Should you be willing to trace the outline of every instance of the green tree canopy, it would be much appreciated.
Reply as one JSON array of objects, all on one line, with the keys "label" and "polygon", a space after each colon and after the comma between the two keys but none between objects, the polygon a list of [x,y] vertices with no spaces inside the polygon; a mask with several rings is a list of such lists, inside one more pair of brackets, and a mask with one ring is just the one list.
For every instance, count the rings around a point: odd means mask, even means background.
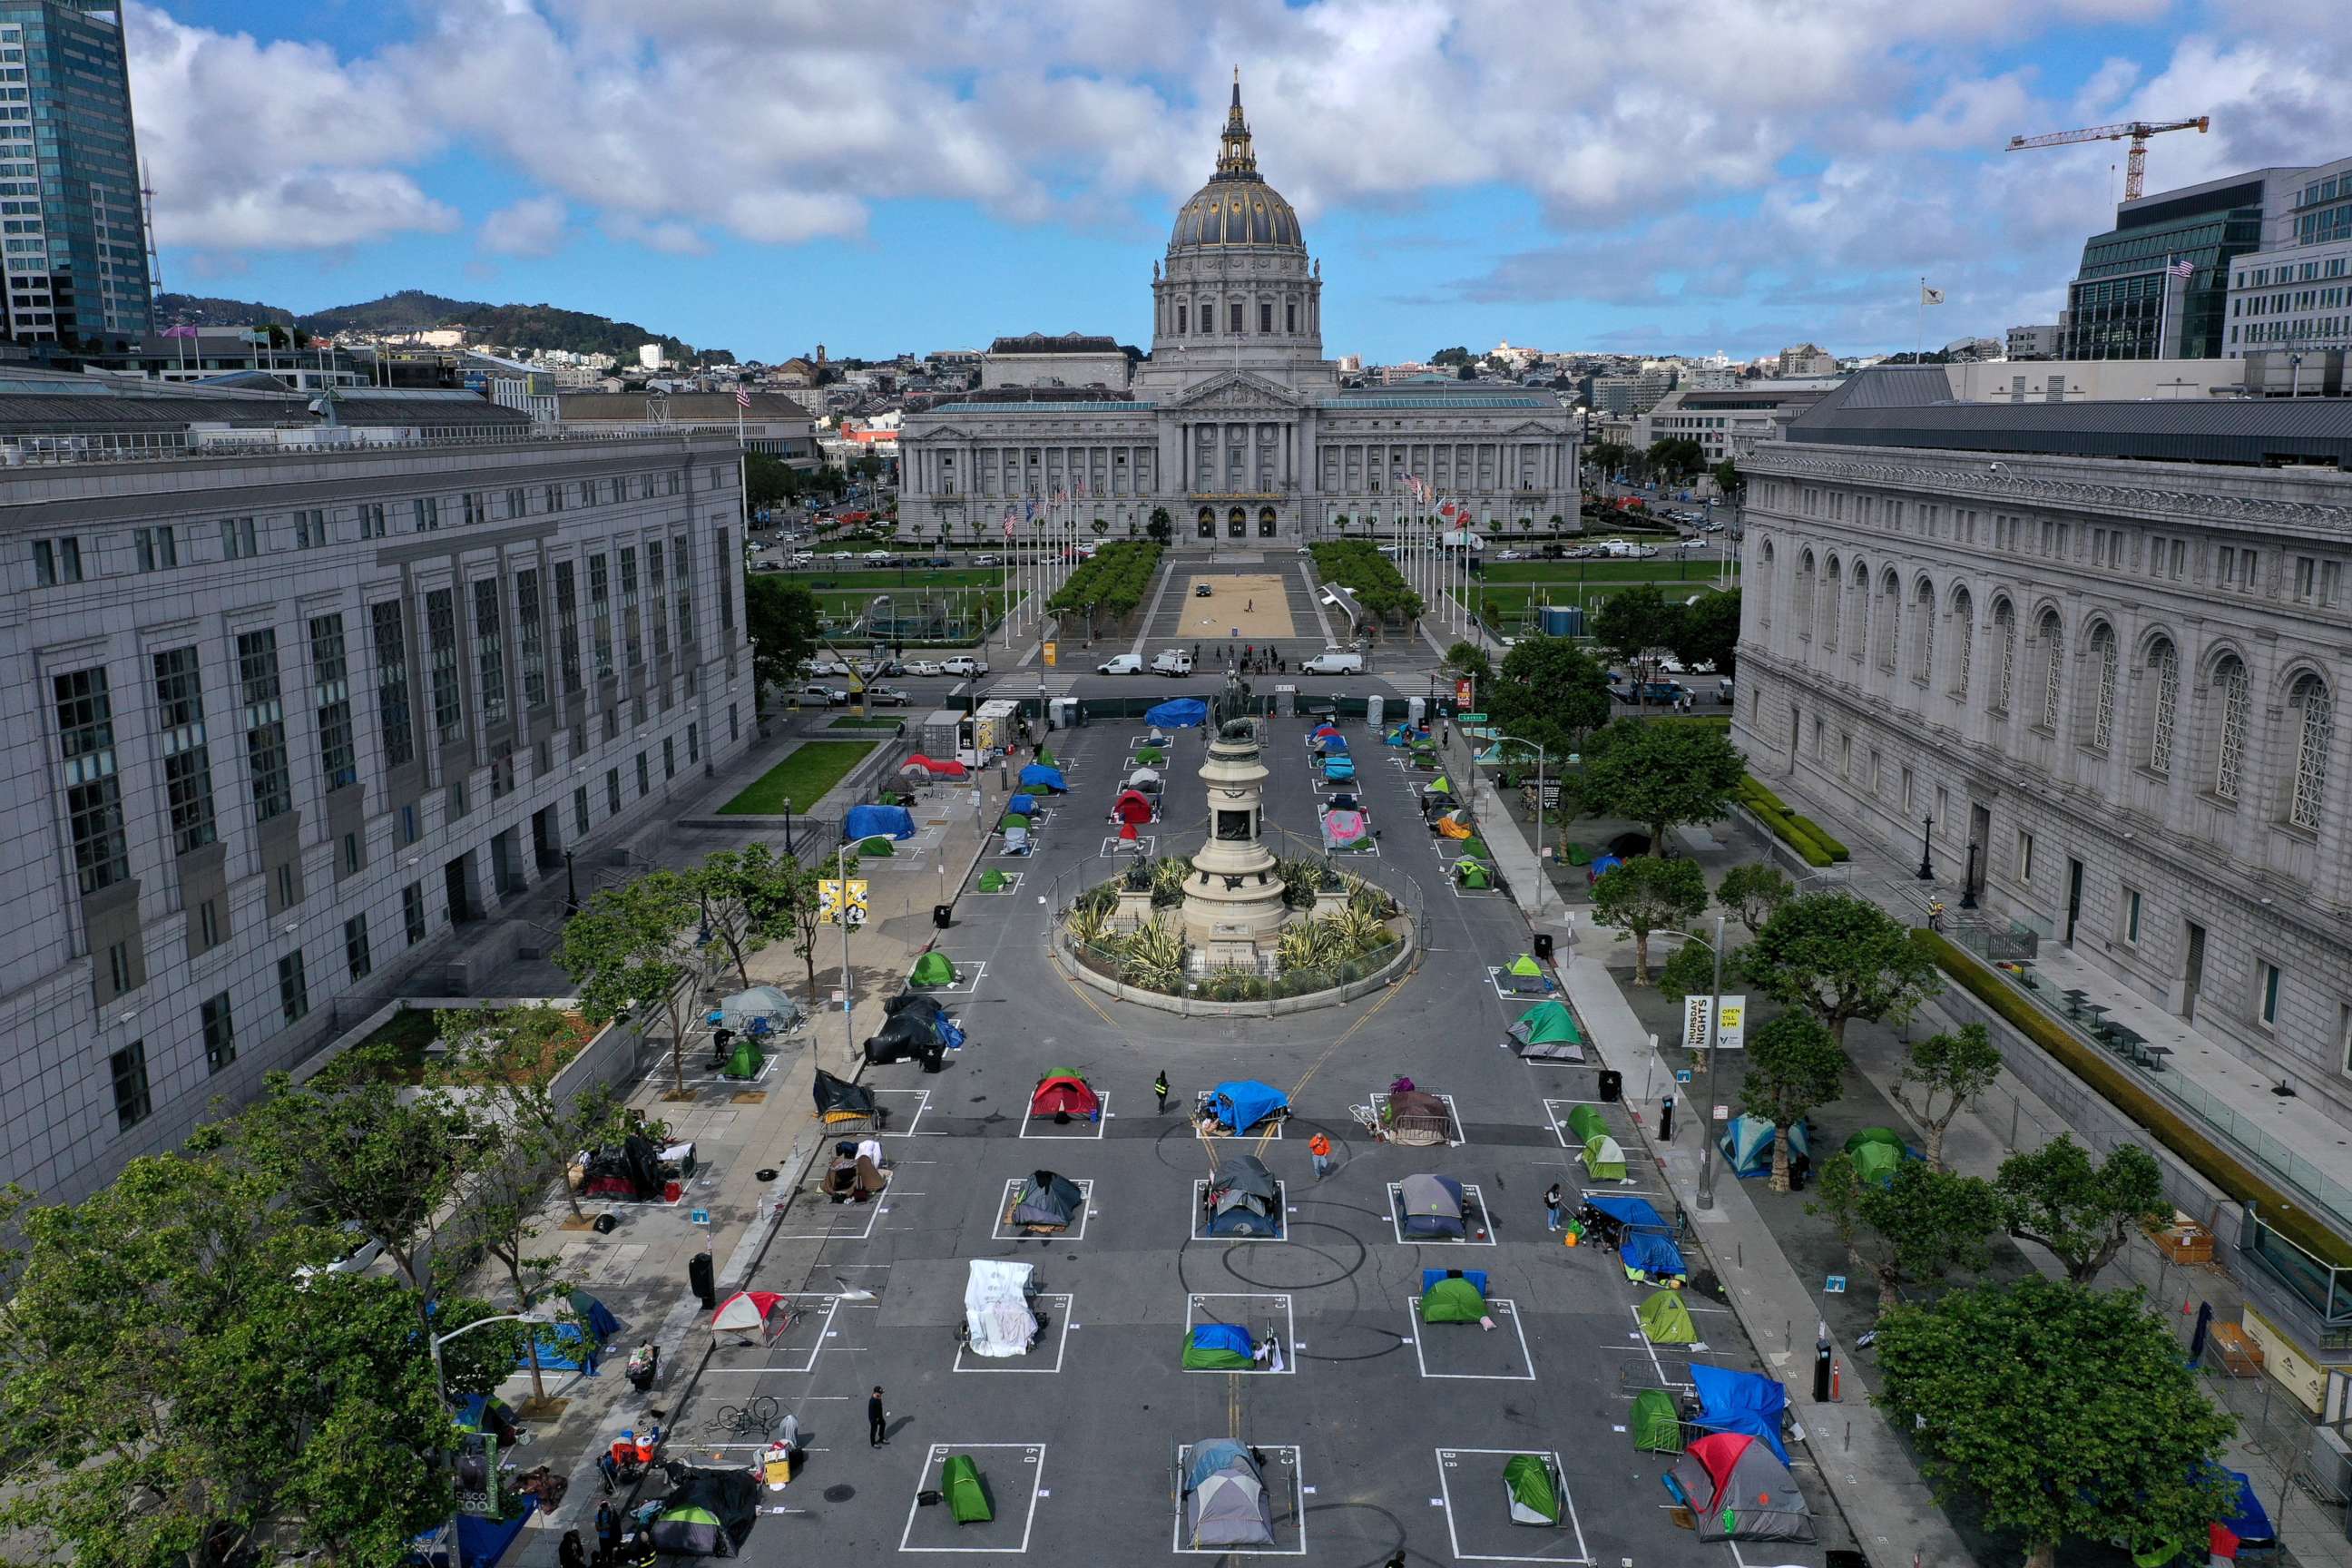
[{"label": "green tree canopy", "polygon": [[1612,475],[1624,469],[1633,455],[1633,449],[1624,444],[1607,440],[1592,443],[1587,449],[1587,458],[1602,476]]},{"label": "green tree canopy", "polygon": [[586,1017],[599,1025],[625,1016],[663,1015],[669,1024],[674,1087],[683,1093],[683,1050],[688,983],[695,968],[683,936],[698,913],[698,903],[689,879],[673,871],[652,871],[615,887],[601,889],[564,924],[555,963],[573,980]]},{"label": "green tree canopy", "polygon": [[819,603],[807,586],[787,582],[777,574],[753,574],[745,580],[746,632],[752,649],[752,674],[762,705],[767,687],[783,687],[794,682],[815,651],[821,634]]},{"label": "green tree canopy", "polygon": [[1583,794],[1590,810],[1643,824],[1650,833],[1654,854],[1665,854],[1670,826],[1715,821],[1729,810],[1733,792],[1746,773],[1746,757],[1731,744],[1727,731],[1719,726],[1666,720],[1622,719],[1596,736],[1585,766]]},{"label": "green tree canopy", "polygon": [[1816,1108],[1838,1097],[1848,1058],[1820,1022],[1803,1012],[1783,1012],[1749,1035],[1747,1043],[1748,1069],[1740,1091],[1741,1114],[1770,1121],[1776,1130],[1769,1183],[1771,1191],[1789,1192],[1789,1130]]},{"label": "green tree canopy", "polygon": [[1563,773],[1567,756],[1580,750],[1588,734],[1608,721],[1611,703],[1605,672],[1569,637],[1533,637],[1521,639],[1507,653],[1501,669],[1478,687],[1478,700],[1498,731],[1524,738],[1550,752],[1552,772]]},{"label": "green tree canopy", "polygon": [[1744,862],[1727,872],[1717,886],[1717,903],[1738,918],[1752,937],[1777,909],[1795,893],[1794,884],[1778,868],[1766,861]]},{"label": "green tree canopy", "polygon": [[1969,1023],[1955,1033],[1942,1032],[1911,1043],[1892,1097],[1926,1129],[1926,1157],[1932,1169],[1944,1170],[1943,1150],[1948,1128],[1960,1110],[1974,1101],[1997,1078],[2003,1059],[1984,1025]]},{"label": "green tree canopy", "polygon": [[[1715,954],[1711,946],[1696,942],[1681,942],[1656,973],[1654,981],[1661,994],[1675,1001],[1690,995],[1709,995],[1716,978]],[[1727,983],[1738,978],[1739,949],[1729,947],[1727,941],[1721,973]]]},{"label": "green tree canopy", "polygon": [[1594,641],[1612,660],[1623,666],[1637,689],[1637,701],[1645,700],[1645,688],[1654,679],[1664,653],[1675,645],[1685,606],[1667,601],[1654,584],[1641,584],[1612,593],[1600,604],[1589,621]]},{"label": "green tree canopy", "polygon": [[1455,679],[1471,679],[1474,682],[1476,694],[1484,700],[1495,672],[1490,656],[1479,645],[1467,641],[1458,641],[1445,648],[1443,665],[1445,673]]},{"label": "green tree canopy", "polygon": [[2126,1244],[2134,1228],[2166,1211],[2161,1169],[2154,1156],[2137,1144],[2120,1143],[2096,1166],[2082,1145],[2064,1133],[2036,1150],[2013,1153],[2003,1161],[1995,1177],[2004,1225],[2011,1237],[2038,1243],[2057,1257],[2074,1284],[2087,1286]]},{"label": "green tree canopy", "polygon": [[2133,1553],[2179,1548],[2201,1555],[2209,1521],[2227,1514],[2235,1487],[2217,1463],[2236,1423],[2206,1398],[2171,1331],[2136,1292],[2102,1292],[2031,1276],[2006,1287],[1984,1285],[1928,1305],[1898,1308],[1881,1321],[1876,1343],[1884,1386],[1877,1399],[1927,1455],[1928,1475],[1939,1489],[1959,1489],[1979,1500],[1988,1527],[2021,1542],[2030,1568],[2048,1568],[2067,1541],[2114,1542]]},{"label": "green tree canopy", "polygon": [[748,958],[775,942],[790,936],[792,907],[800,868],[762,843],[752,842],[737,850],[717,850],[709,855],[702,865],[686,874],[699,902],[703,925],[727,951],[740,986],[749,987]]},{"label": "green tree canopy", "polygon": [[1866,900],[1845,893],[1822,892],[1790,900],[1775,911],[1745,951],[1745,968],[1749,979],[1773,999],[1807,1008],[1824,1023],[1843,1046],[1846,1024],[1854,1017],[1900,1024],[1921,1001],[1941,990],[1934,961],[1906,927]]},{"label": "green tree canopy", "polygon": [[1866,1232],[1864,1257],[1878,1279],[1882,1313],[1897,1306],[1902,1284],[1940,1280],[1955,1269],[1980,1270],[1989,1261],[1988,1239],[2000,1225],[2000,1205],[1992,1185],[1979,1178],[1931,1170],[1924,1162],[1903,1160],[1886,1183],[1860,1182],[1853,1210]]},{"label": "green tree canopy", "polygon": [[1696,603],[1682,607],[1674,620],[1670,645],[1675,656],[1686,668],[1694,671],[1711,666],[1717,676],[1735,676],[1741,613],[1741,590],[1736,587],[1725,592],[1701,595]]},{"label": "green tree canopy", "polygon": [[1645,454],[1651,468],[1663,478],[1674,479],[1697,472],[1706,464],[1703,445],[1694,437],[1674,437],[1653,440]]},{"label": "green tree canopy", "polygon": [[1150,515],[1147,532],[1151,541],[1163,546],[1171,544],[1173,536],[1172,521],[1165,507],[1155,506]]},{"label": "green tree canopy", "polygon": [[1725,497],[1729,498],[1736,493],[1741,481],[1738,468],[1731,459],[1727,458],[1715,463],[1709,470],[1712,477]]},{"label": "green tree canopy", "polygon": [[1654,931],[1685,926],[1706,908],[1707,898],[1704,875],[1696,862],[1644,856],[1626,860],[1597,878],[1592,889],[1593,918],[1600,923],[1622,929],[1630,934],[1635,945],[1635,985],[1649,984],[1648,941]]}]

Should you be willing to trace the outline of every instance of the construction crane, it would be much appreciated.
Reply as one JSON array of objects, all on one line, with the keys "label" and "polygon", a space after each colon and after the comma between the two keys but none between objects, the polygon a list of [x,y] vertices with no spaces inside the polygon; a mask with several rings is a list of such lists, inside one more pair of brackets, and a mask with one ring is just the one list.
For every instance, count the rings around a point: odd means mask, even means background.
[{"label": "construction crane", "polygon": [[2147,142],[2153,134],[2193,129],[2202,134],[2210,130],[2210,115],[2160,122],[2138,121],[2032,136],[2012,136],[2006,148],[2011,152],[2098,141],[2130,140],[2124,200],[2138,199],[2143,193]]}]

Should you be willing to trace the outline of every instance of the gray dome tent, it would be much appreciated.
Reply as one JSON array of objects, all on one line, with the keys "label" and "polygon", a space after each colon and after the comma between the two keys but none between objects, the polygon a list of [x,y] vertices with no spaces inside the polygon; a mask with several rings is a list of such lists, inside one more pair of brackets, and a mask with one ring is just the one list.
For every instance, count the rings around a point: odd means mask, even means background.
[{"label": "gray dome tent", "polygon": [[1182,1516],[1185,1534],[1192,1548],[1271,1546],[1275,1541],[1273,1508],[1258,1466],[1246,1445],[1227,1437],[1194,1445],[1188,1458],[1183,1475]]},{"label": "gray dome tent", "polygon": [[1066,1228],[1082,1210],[1084,1199],[1079,1188],[1067,1178],[1047,1170],[1034,1171],[1018,1194],[1010,1218],[1015,1226],[1056,1229]]}]

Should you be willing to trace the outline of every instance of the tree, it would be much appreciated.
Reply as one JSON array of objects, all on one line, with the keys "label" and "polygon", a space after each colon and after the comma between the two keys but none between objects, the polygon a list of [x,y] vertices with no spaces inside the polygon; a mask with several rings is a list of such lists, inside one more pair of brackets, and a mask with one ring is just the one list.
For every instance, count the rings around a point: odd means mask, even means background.
[{"label": "tree", "polygon": [[1474,682],[1474,692],[1484,697],[1494,674],[1491,658],[1483,648],[1469,641],[1458,641],[1445,649],[1442,667],[1447,675],[1454,679],[1468,679]]},{"label": "tree", "polygon": [[1660,438],[1652,442],[1645,454],[1649,464],[1664,479],[1674,479],[1698,471],[1705,464],[1705,453],[1701,443],[1692,437],[1679,437]]},{"label": "tree", "polygon": [[1432,365],[1441,367],[1467,365],[1472,359],[1465,346],[1455,345],[1439,350],[1432,355],[1428,363]]},{"label": "tree", "polygon": [[1982,1024],[1969,1024],[1956,1034],[1941,1032],[1910,1044],[1892,1098],[1926,1128],[1927,1162],[1932,1169],[1944,1170],[1943,1149],[1948,1127],[1960,1110],[1973,1103],[1998,1076],[2003,1058]]},{"label": "tree", "polygon": [[1769,862],[1746,862],[1727,872],[1717,885],[1716,896],[1718,905],[1734,914],[1752,937],[1783,902],[1795,894],[1794,886],[1785,875]]},{"label": "tree", "polygon": [[698,906],[691,883],[676,872],[657,869],[616,887],[600,889],[583,909],[565,921],[556,960],[576,986],[584,1015],[592,1023],[604,1024],[645,1007],[660,1009],[669,1024],[675,1092],[683,1093],[685,1016],[695,967],[682,940],[685,928],[697,917]]},{"label": "tree", "polygon": [[1523,637],[1507,651],[1501,668],[1480,689],[1480,701],[1497,729],[1546,748],[1553,774],[1564,774],[1567,756],[1581,750],[1586,735],[1608,721],[1611,704],[1604,671],[1569,637]]},{"label": "tree", "polygon": [[1641,823],[1649,829],[1653,852],[1663,856],[1667,850],[1666,830],[1675,826],[1715,821],[1729,809],[1734,789],[1746,774],[1745,757],[1731,744],[1727,731],[1717,726],[1625,718],[1615,722],[1597,736],[1585,767],[1584,793],[1593,811]]},{"label": "tree", "polygon": [[1899,1305],[1901,1285],[1939,1280],[1955,1268],[1981,1269],[1989,1260],[1988,1239],[2000,1225],[2000,1205],[1992,1185],[1979,1178],[1930,1170],[1924,1162],[1899,1162],[1887,1183],[1860,1182],[1853,1212],[1869,1232],[1864,1256],[1878,1280],[1882,1314]]},{"label": "tree", "polygon": [[1848,1058],[1821,1023],[1804,1012],[1783,1012],[1754,1032],[1747,1041],[1748,1069],[1740,1091],[1740,1113],[1772,1122],[1775,1135],[1769,1185],[1774,1192],[1789,1192],[1789,1130],[1818,1106],[1838,1098]]},{"label": "tree", "polygon": [[2064,1133],[2038,1150],[2012,1154],[2002,1162],[1995,1179],[2005,1226],[2011,1237],[2038,1243],[2059,1258],[2072,1283],[2087,1287],[2126,1244],[2134,1228],[2166,1209],[2161,1169],[2153,1155],[2136,1144],[2119,1143],[2101,1164],[2094,1166],[2087,1151]]},{"label": "tree", "polygon": [[1855,1276],[1863,1275],[1867,1268],[1861,1247],[1863,1230],[1859,1209],[1863,1183],[1853,1156],[1840,1152],[1819,1167],[1812,1179],[1813,1198],[1806,1204],[1807,1214],[1828,1218],[1845,1251],[1847,1273]]},{"label": "tree", "polygon": [[1676,637],[1684,606],[1667,602],[1656,585],[1645,583],[1615,592],[1603,600],[1590,619],[1595,643],[1612,659],[1623,665],[1635,688],[1637,707],[1646,702],[1647,688],[1654,677],[1663,651],[1671,647]]},{"label": "tree", "polygon": [[813,1007],[817,1000],[815,965],[818,942],[830,928],[822,918],[821,881],[837,876],[844,880],[856,876],[859,862],[854,853],[809,868],[795,866],[788,916],[791,945],[806,967],[808,994]]},{"label": "tree", "polygon": [[1727,458],[1714,464],[1709,471],[1723,496],[1727,499],[1736,493],[1741,481],[1735,463]]},{"label": "tree", "polygon": [[796,679],[814,654],[822,635],[818,600],[810,589],[769,574],[752,574],[745,580],[746,634],[752,648],[752,669],[756,705],[763,705],[769,687],[785,687]]},{"label": "tree", "polygon": [[1927,1474],[1938,1489],[1963,1489],[1979,1500],[1988,1527],[2021,1542],[2028,1568],[2050,1568],[2066,1541],[2113,1542],[2130,1552],[2167,1551],[2190,1542],[2201,1552],[2209,1521],[2229,1515],[2236,1488],[2219,1460],[2236,1423],[2205,1396],[2168,1326],[2137,1292],[2101,1292],[2032,1276],[2004,1287],[1985,1284],[1927,1306],[1904,1307],[1882,1320],[1876,1343],[1884,1387],[1876,1398],[1926,1454]]},{"label": "tree", "polygon": [[1696,862],[1685,859],[1671,861],[1646,856],[1628,859],[1601,875],[1593,884],[1592,901],[1596,921],[1627,931],[1634,942],[1636,986],[1648,984],[1648,941],[1652,931],[1687,924],[1705,909],[1707,900],[1704,875]]},{"label": "tree", "polygon": [[[1696,941],[1682,942],[1657,971],[1654,982],[1661,995],[1678,1001],[1688,995],[1709,995],[1716,980],[1715,953],[1710,945]],[[1722,972],[1727,980],[1738,976],[1739,949],[1732,948],[1725,952]]]},{"label": "tree", "polygon": [[1171,544],[1173,535],[1172,521],[1165,507],[1156,507],[1152,509],[1149,518],[1147,531],[1151,541],[1163,546]]},{"label": "tree", "polygon": [[712,851],[702,865],[687,874],[699,903],[703,928],[725,948],[743,987],[751,986],[747,959],[774,941],[788,937],[791,928],[791,904],[798,879],[799,864],[778,855],[764,844],[754,842],[739,850]]},{"label": "tree", "polygon": [[1465,362],[1460,365],[1456,371],[1456,380],[1467,382],[1476,379],[1476,370],[1475,365]]},{"label": "tree", "polygon": [[1941,990],[1933,958],[1907,929],[1865,900],[1842,893],[1825,892],[1801,896],[1780,905],[1745,952],[1744,972],[1769,996],[1786,1004],[1804,1006],[1821,1019],[1843,1046],[1847,1021],[1856,1017],[1900,1025],[1919,1004]]},{"label": "tree", "polygon": [[1106,520],[1099,518],[1095,518],[1090,524],[1091,531],[1099,538],[1107,534],[1110,526]]},{"label": "tree", "polygon": [[1587,447],[1588,459],[1602,476],[1607,476],[1622,471],[1633,458],[1633,448],[1623,444],[1604,439]]},{"label": "tree", "polygon": [[1709,667],[1719,676],[1730,677],[1736,674],[1737,648],[1740,635],[1741,592],[1736,587],[1726,592],[1700,595],[1696,603],[1684,606],[1673,619],[1671,648],[1685,668],[1695,671]]}]

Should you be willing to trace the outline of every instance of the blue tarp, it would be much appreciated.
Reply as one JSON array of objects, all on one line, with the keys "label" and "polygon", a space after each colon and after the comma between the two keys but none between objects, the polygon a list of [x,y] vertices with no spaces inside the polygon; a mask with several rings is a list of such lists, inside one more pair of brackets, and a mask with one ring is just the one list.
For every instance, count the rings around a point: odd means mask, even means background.
[{"label": "blue tarp", "polygon": [[2276,1545],[2276,1533],[2264,1507],[2254,1491],[2248,1475],[2242,1472],[2228,1471],[2238,1489],[2235,1505],[2231,1514],[2220,1521],[2221,1527],[2235,1537],[2240,1545],[2267,1547]]},{"label": "blue tarp", "polygon": [[1642,1197],[1612,1195],[1588,1193],[1583,1201],[1598,1211],[1629,1226],[1665,1228],[1665,1222],[1655,1208]]},{"label": "blue tarp", "polygon": [[1778,1381],[1752,1373],[1693,1362],[1689,1368],[1694,1387],[1703,1407],[1697,1424],[1714,1429],[1747,1434],[1765,1443],[1785,1465],[1790,1461],[1780,1436],[1781,1415],[1787,1402],[1786,1387]]},{"label": "blue tarp", "polygon": [[1234,1132],[1243,1131],[1286,1105],[1286,1096],[1273,1087],[1255,1080],[1231,1080],[1216,1085],[1210,1102],[1220,1122]]},{"label": "blue tarp", "polygon": [[1622,861],[1617,856],[1606,854],[1594,858],[1587,867],[1589,879],[1596,879],[1602,874],[1622,865]]},{"label": "blue tarp", "polygon": [[[575,1323],[565,1321],[540,1325],[536,1330],[537,1346],[537,1363],[542,1371],[586,1370],[585,1363],[590,1357],[602,1352],[602,1344],[589,1340]],[[519,1369],[530,1365],[530,1350],[527,1347],[518,1354],[516,1365]]]},{"label": "blue tarp", "polygon": [[1013,813],[1024,816],[1034,814],[1041,808],[1037,797],[1025,795],[1014,795],[1007,803],[1007,809]]},{"label": "blue tarp", "polygon": [[1149,724],[1161,728],[1179,728],[1206,723],[1209,705],[1203,700],[1193,699],[1174,699],[1156,705],[1148,710],[1144,717]]},{"label": "blue tarp", "polygon": [[1066,793],[1067,789],[1066,782],[1059,769],[1046,764],[1033,763],[1024,767],[1019,776],[1019,784],[1023,785],[1043,785],[1054,794]]},{"label": "blue tarp", "polygon": [[1424,1293],[1439,1280],[1456,1275],[1466,1279],[1485,1297],[1488,1289],[1488,1274],[1483,1270],[1452,1270],[1444,1268],[1423,1268],[1421,1277],[1421,1289]]},{"label": "blue tarp", "polygon": [[1253,1354],[1254,1345],[1247,1331],[1238,1326],[1215,1323],[1202,1323],[1193,1326],[1191,1337],[1192,1347],[1196,1349],[1230,1351],[1246,1357]]},{"label": "blue tarp", "polygon": [[1628,1235],[1619,1247],[1621,1260],[1626,1267],[1662,1278],[1685,1276],[1687,1271],[1681,1252],[1672,1241],[1662,1236],[1635,1231]]},{"label": "blue tarp", "polygon": [[870,805],[851,806],[845,820],[845,837],[852,842],[876,837],[904,839],[914,837],[916,828],[911,814],[903,806]]},{"label": "blue tarp", "polygon": [[1323,765],[1323,775],[1328,782],[1350,780],[1356,777],[1356,768],[1351,759],[1345,755],[1333,755],[1326,760]]},{"label": "blue tarp", "polygon": [[966,1041],[967,1036],[947,1014],[941,1012],[935,1019],[933,1027],[941,1047],[946,1049],[961,1048]]},{"label": "blue tarp", "polygon": [[[521,1508],[511,1519],[502,1521],[463,1512],[457,1516],[457,1545],[459,1563],[466,1568],[490,1568],[498,1563],[537,1510],[532,1505]],[[446,1561],[446,1553],[436,1553],[436,1560]]]}]

